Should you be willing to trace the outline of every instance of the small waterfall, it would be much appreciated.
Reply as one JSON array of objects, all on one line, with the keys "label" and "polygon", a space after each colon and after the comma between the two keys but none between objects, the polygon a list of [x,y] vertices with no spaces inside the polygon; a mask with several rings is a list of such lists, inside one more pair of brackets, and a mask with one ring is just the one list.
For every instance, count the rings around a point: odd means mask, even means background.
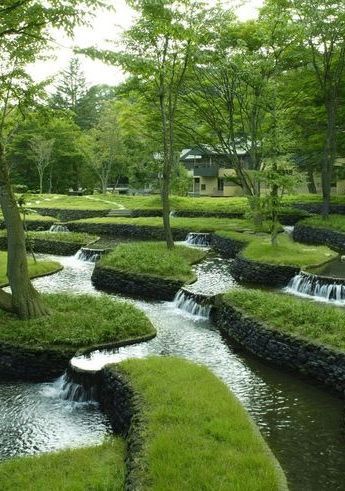
[{"label": "small waterfall", "polygon": [[177,216],[177,215],[175,210],[171,210],[169,214],[170,217],[173,218]]},{"label": "small waterfall", "polygon": [[290,226],[286,225],[288,226],[283,226],[283,228],[284,232],[288,234],[288,235],[292,235],[294,230],[294,226]]},{"label": "small waterfall", "polygon": [[209,247],[210,245],[210,240],[211,238],[209,233],[201,233],[189,232],[185,240],[186,244],[202,247]]},{"label": "small waterfall", "polygon": [[70,232],[67,226],[59,224],[55,224],[50,227],[49,232],[54,233],[59,233],[63,232],[65,233]]},{"label": "small waterfall", "polygon": [[94,249],[83,247],[75,254],[75,258],[82,261],[95,262],[100,259],[101,255],[103,251],[102,250]]},{"label": "small waterfall", "polygon": [[185,311],[195,316],[206,319],[209,319],[210,314],[212,305],[206,303],[202,304],[198,303],[195,299],[192,293],[187,292],[183,290],[179,290],[175,297],[174,302],[177,308]]},{"label": "small waterfall", "polygon": [[61,376],[54,382],[45,390],[46,395],[52,397],[72,402],[81,403],[95,403],[95,388],[92,387],[86,390],[82,385],[77,383],[73,381],[71,377],[66,372]]},{"label": "small waterfall", "polygon": [[345,283],[338,281],[332,281],[332,279],[302,272],[290,280],[288,287],[285,290],[290,293],[298,294],[302,296],[308,296],[315,297],[318,299],[330,302],[335,302],[341,304],[345,304]]}]

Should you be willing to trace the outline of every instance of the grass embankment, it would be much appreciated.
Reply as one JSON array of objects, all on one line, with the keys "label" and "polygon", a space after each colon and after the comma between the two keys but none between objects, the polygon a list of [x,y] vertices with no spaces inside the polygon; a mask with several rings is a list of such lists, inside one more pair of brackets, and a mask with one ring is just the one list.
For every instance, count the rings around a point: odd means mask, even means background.
[{"label": "grass embankment", "polygon": [[309,300],[297,298],[284,294],[263,291],[251,289],[235,289],[223,295],[224,302],[238,308],[257,319],[262,321],[273,328],[323,345],[327,345],[340,350],[345,351],[345,313],[344,309],[322,304],[316,303]]},{"label": "grass embankment", "polygon": [[2,491],[16,491],[20,490],[31,491],[66,491],[105,490],[118,491],[123,490],[125,473],[124,456],[125,451],[123,441],[119,438],[112,437],[101,445],[91,447],[68,450],[36,456],[11,459],[0,464],[0,479]]},{"label": "grass embankment", "polygon": [[[85,245],[97,239],[97,236],[85,233],[71,232],[56,232],[52,233],[47,231],[29,231],[26,236],[31,240],[42,240],[47,241],[58,242],[73,243],[81,245]],[[0,237],[7,237],[7,230],[0,230]]]},{"label": "grass embankment", "polygon": [[206,490],[256,490],[275,491],[286,488],[283,474],[256,427],[238,401],[230,392],[227,387],[206,368],[178,358],[153,357],[145,360],[129,360],[114,366],[114,370],[123,372],[138,395],[140,418],[135,420],[132,434],[134,438],[144,439],[134,456],[134,466],[131,470],[135,489],[151,490],[185,490],[193,491]]},{"label": "grass embankment", "polygon": [[73,196],[54,194],[43,194],[41,195],[37,194],[31,195],[25,193],[26,207],[30,208],[41,208],[64,209],[91,210],[117,209],[119,208],[115,201],[108,200],[108,195],[77,196]]},{"label": "grass embankment", "polygon": [[242,256],[250,260],[277,265],[296,266],[301,268],[309,266],[318,265],[337,257],[337,253],[325,246],[309,246],[295,242],[291,238],[285,234],[280,234],[278,238],[278,245],[272,247],[270,237],[258,236],[250,236],[246,234],[249,241],[248,245],[242,250]]},{"label": "grass embankment", "polygon": [[[42,260],[35,262],[32,257],[28,256],[28,260],[29,274],[31,278],[47,275],[57,271],[62,268],[59,262],[53,261],[42,261]],[[0,254],[0,286],[8,285],[7,270],[7,252],[2,251]]]},{"label": "grass embankment", "polygon": [[[225,218],[203,217],[194,218],[182,217],[172,217],[170,221],[172,229],[185,229],[194,232],[213,232],[218,230],[251,231],[255,229],[252,221],[248,219],[233,219]],[[136,218],[120,217],[101,217],[99,218],[89,218],[75,221],[74,223],[107,224],[130,225],[141,227],[149,226],[150,227],[163,228],[162,217],[140,217]],[[269,231],[269,224],[264,222],[263,229]]]},{"label": "grass embankment", "polygon": [[105,296],[96,297],[85,295],[74,296],[58,294],[44,295],[46,303],[51,311],[50,316],[24,321],[6,312],[0,311],[0,341],[4,341],[13,345],[57,349],[69,348],[74,349],[90,347],[94,345],[109,343],[116,343],[155,334],[155,330],[145,314],[132,305],[124,302],[117,302]]},{"label": "grass embankment", "polygon": [[134,242],[130,243],[120,244],[110,253],[102,257],[98,264],[105,267],[114,269],[128,273],[141,274],[145,275],[162,277],[168,279],[185,282],[190,282],[195,281],[196,277],[190,266],[199,261],[205,257],[207,253],[205,251],[184,246],[176,246],[172,249],[167,249],[166,244],[162,242]]},{"label": "grass embankment", "polygon": [[[294,195],[287,195],[283,197],[283,204],[292,205],[298,203],[309,204],[307,203],[316,204],[321,204],[323,200],[321,194],[298,194]],[[331,204],[345,204],[345,195],[337,195],[335,196],[331,196]]]},{"label": "grass embankment", "polygon": [[317,228],[333,230],[333,231],[345,233],[345,216],[341,215],[331,214],[326,220],[320,216],[315,216],[302,220],[301,224]]}]

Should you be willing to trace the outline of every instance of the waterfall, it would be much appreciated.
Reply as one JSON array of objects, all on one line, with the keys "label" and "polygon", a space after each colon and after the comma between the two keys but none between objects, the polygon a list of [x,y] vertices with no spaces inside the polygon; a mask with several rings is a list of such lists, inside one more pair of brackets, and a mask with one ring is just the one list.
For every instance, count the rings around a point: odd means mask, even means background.
[{"label": "waterfall", "polygon": [[171,210],[169,214],[170,217],[173,218],[177,216],[177,215],[175,210]]},{"label": "waterfall", "polygon": [[294,230],[294,226],[290,226],[286,225],[288,226],[283,226],[283,228],[284,232],[288,234],[288,235],[292,235]]},{"label": "waterfall", "polygon": [[48,396],[72,402],[81,403],[95,403],[95,388],[93,387],[86,389],[80,384],[74,382],[70,376],[66,372],[46,388],[45,393]]},{"label": "waterfall", "polygon": [[185,240],[186,243],[190,245],[200,246],[202,247],[206,247],[210,246],[210,234],[208,233],[201,233],[189,232]]},{"label": "waterfall", "polygon": [[83,247],[75,254],[75,258],[82,261],[95,262],[100,259],[102,251],[103,250],[93,249]]},{"label": "waterfall", "polygon": [[185,311],[195,316],[206,319],[209,319],[210,313],[212,306],[209,304],[201,304],[196,301],[192,293],[187,292],[183,290],[179,290],[174,299],[174,303],[177,308]]},{"label": "waterfall", "polygon": [[334,281],[330,278],[327,278],[302,272],[290,280],[290,281],[285,291],[298,295],[314,297],[317,299],[341,304],[345,305],[345,284],[339,281]]},{"label": "waterfall", "polygon": [[55,224],[50,227],[49,232],[54,233],[59,233],[63,232],[65,233],[70,232],[67,226],[59,224]]}]

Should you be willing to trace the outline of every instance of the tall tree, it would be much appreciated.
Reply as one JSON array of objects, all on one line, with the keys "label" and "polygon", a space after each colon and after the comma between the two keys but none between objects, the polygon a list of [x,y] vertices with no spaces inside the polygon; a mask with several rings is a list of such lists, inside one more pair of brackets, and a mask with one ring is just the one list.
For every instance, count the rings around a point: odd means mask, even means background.
[{"label": "tall tree", "polygon": [[35,84],[26,72],[26,64],[36,61],[41,49],[46,48],[50,40],[50,27],[65,28],[67,33],[71,34],[75,25],[83,21],[87,6],[99,6],[98,0],[85,0],[81,3],[77,0],[48,0],[43,3],[32,0],[8,0],[0,6],[0,48],[2,55],[0,81],[0,202],[8,237],[8,253],[7,272],[11,289],[11,294],[0,289],[0,308],[16,313],[21,318],[26,319],[48,314],[48,310],[41,298],[30,282],[27,264],[24,230],[16,200],[11,187],[6,150],[8,135],[13,129],[10,116],[18,107],[22,113],[33,103],[38,94],[40,87]]},{"label": "tall tree", "polygon": [[30,147],[32,152],[33,158],[39,177],[40,194],[44,193],[43,192],[43,179],[45,171],[50,164],[54,143],[55,139],[47,140],[38,135],[33,137],[30,141]]},{"label": "tall tree", "polygon": [[77,114],[80,101],[85,97],[87,91],[86,82],[84,74],[81,69],[79,59],[75,57],[70,60],[67,69],[62,71],[59,82],[56,88],[56,92],[52,95],[51,103],[52,107],[57,108],[68,109]]}]

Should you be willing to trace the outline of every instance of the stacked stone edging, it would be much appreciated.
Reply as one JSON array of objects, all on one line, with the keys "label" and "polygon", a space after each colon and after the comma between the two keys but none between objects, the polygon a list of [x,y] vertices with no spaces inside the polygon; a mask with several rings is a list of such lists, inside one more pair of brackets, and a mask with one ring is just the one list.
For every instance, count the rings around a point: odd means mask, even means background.
[{"label": "stacked stone edging", "polygon": [[109,213],[110,209],[97,210],[77,209],[50,208],[30,207],[34,210],[39,214],[43,216],[52,216],[58,218],[62,221],[77,220],[87,218],[105,217]]},{"label": "stacked stone edging", "polygon": [[279,287],[286,286],[291,279],[300,272],[300,268],[289,266],[283,266],[254,261],[243,257],[239,253],[231,265],[231,273],[237,282],[249,283],[273,287]]},{"label": "stacked stone edging", "polygon": [[46,381],[58,377],[67,367],[70,359],[74,354],[76,350],[56,350],[44,348],[40,348],[17,346],[8,343],[0,342],[0,379],[13,380],[38,381]]},{"label": "stacked stone edging", "polygon": [[[322,203],[294,203],[293,206],[297,208],[313,214],[321,214],[322,210]],[[330,204],[330,208],[329,209],[331,214],[345,214],[345,204]]]},{"label": "stacked stone edging", "polygon": [[[56,221],[54,220],[49,220],[45,221],[39,220],[27,220],[25,223],[26,230],[33,231],[45,231],[49,230],[50,227],[56,223]],[[6,229],[5,221],[1,220],[0,221],[0,230],[2,230]]]},{"label": "stacked stone edging", "polygon": [[[66,242],[49,240],[39,239],[31,239],[31,243],[33,251],[39,253],[58,255],[64,256],[73,255],[82,247],[86,244],[80,244],[73,242]],[[0,237],[0,250],[7,250],[7,237]]]},{"label": "stacked stone edging", "polygon": [[247,245],[247,241],[242,241],[228,237],[224,237],[215,233],[211,235],[211,246],[215,251],[219,252],[223,256],[227,258],[235,258],[238,253],[240,253],[243,248]]},{"label": "stacked stone edging", "polygon": [[[113,237],[130,237],[141,240],[165,240],[165,235],[163,227],[133,225],[129,223],[100,223],[70,222],[67,224],[70,231],[85,232],[96,235],[105,235]],[[174,240],[185,240],[186,236],[191,231],[187,229],[172,228],[172,232]]]},{"label": "stacked stone edging", "polygon": [[295,226],[293,233],[293,237],[296,241],[305,243],[309,244],[320,245],[326,245],[331,248],[338,252],[345,252],[345,233],[335,231],[330,229],[313,227],[306,224],[300,223]]},{"label": "stacked stone edging", "polygon": [[247,315],[239,309],[229,305],[221,304],[214,310],[213,317],[216,324],[220,331],[236,341],[252,353],[267,361],[271,362],[281,367],[291,369],[311,377],[315,380],[333,389],[345,397],[345,353],[334,349],[283,333],[268,326],[252,317]]},{"label": "stacked stone edging", "polygon": [[170,280],[156,276],[142,275],[133,273],[129,273],[117,270],[113,268],[103,267],[96,263],[91,279],[93,285],[97,288],[111,292],[122,293],[137,297],[148,298],[159,300],[172,300],[178,291],[184,284],[182,281]]}]

